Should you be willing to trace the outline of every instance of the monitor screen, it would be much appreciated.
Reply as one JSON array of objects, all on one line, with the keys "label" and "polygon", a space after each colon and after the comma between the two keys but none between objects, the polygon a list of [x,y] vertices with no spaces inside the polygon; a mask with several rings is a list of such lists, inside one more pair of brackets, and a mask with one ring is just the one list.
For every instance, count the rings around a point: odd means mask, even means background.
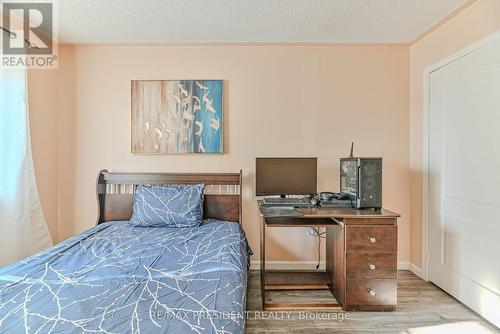
[{"label": "monitor screen", "polygon": [[256,196],[273,195],[303,195],[312,194],[317,192],[317,158],[256,158]]}]

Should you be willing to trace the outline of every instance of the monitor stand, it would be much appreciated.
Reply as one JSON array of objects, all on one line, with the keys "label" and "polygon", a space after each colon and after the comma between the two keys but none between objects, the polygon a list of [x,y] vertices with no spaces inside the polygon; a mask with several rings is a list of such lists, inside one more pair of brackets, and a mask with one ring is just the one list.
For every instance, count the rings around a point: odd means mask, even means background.
[{"label": "monitor stand", "polygon": [[280,198],[284,198],[282,199],[286,198],[286,195],[282,195],[284,194],[280,195]]}]

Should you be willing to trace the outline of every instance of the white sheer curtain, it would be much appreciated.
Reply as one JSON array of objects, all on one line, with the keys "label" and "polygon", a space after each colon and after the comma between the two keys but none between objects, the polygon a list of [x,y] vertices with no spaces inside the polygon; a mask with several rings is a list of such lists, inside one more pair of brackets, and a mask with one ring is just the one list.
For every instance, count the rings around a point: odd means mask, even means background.
[{"label": "white sheer curtain", "polygon": [[26,70],[0,70],[0,267],[13,262],[47,248],[53,244],[42,212],[34,174],[31,147],[27,93],[27,75]]}]

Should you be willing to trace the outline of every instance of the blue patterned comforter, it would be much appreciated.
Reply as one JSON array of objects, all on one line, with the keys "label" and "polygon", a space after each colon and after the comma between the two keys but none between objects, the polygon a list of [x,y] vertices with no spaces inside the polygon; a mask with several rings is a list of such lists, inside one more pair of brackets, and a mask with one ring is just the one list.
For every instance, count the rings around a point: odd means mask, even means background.
[{"label": "blue patterned comforter", "polygon": [[201,226],[190,228],[168,228],[134,227],[125,222],[111,222],[98,225],[41,253],[4,268],[0,270],[0,332],[15,333],[27,332],[32,333],[83,333],[244,333],[247,280],[247,255],[251,252],[240,224],[207,219]]}]

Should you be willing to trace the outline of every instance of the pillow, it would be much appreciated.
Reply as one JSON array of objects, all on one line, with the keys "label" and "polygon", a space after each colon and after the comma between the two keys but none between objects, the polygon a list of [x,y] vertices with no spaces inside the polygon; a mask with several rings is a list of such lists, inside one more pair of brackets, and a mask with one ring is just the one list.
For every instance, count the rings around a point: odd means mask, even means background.
[{"label": "pillow", "polygon": [[190,227],[197,226],[203,222],[203,195],[205,184],[197,184],[195,185],[150,186],[137,185],[136,190],[132,216],[130,223],[135,226],[162,227]]}]

